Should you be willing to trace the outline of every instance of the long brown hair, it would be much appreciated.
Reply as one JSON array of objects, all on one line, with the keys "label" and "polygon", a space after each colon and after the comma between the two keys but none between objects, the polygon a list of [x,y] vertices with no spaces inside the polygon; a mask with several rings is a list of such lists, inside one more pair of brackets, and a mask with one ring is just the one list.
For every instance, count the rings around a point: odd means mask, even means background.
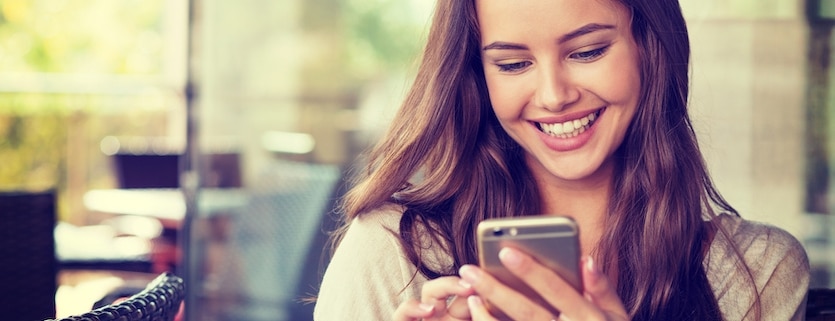
[{"label": "long brown hair", "polygon": [[[423,262],[418,233],[428,230],[454,259],[454,270],[464,264],[477,262],[473,227],[486,218],[540,214],[540,195],[523,159],[524,152],[501,128],[491,108],[482,68],[479,30],[474,0],[439,0],[415,81],[386,135],[368,155],[367,168],[344,198],[342,206],[346,222],[357,216],[389,203],[401,204],[405,209],[400,224],[400,242],[412,263],[429,279],[455,272],[434,269]],[[710,233],[707,220],[722,212],[737,214],[714,187],[706,170],[686,108],[688,98],[689,38],[678,2],[670,0],[617,0],[632,11],[632,33],[639,48],[642,90],[638,109],[623,143],[615,153],[616,165],[605,232],[595,253],[604,271],[617,271],[617,291],[635,320],[669,319],[722,319],[702,265]]]}]

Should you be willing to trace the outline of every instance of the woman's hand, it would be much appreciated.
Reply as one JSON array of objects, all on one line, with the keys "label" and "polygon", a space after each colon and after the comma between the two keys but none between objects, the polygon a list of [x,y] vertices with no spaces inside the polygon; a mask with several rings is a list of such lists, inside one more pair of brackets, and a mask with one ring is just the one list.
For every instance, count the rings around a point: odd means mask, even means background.
[{"label": "woman's hand", "polygon": [[[433,320],[470,320],[470,314],[465,299],[474,293],[472,287],[458,277],[452,276],[434,279],[426,282],[421,289],[421,297],[420,301],[413,299],[405,302],[400,305],[394,313],[393,320],[398,321]],[[447,304],[450,297],[453,300]]]},{"label": "woman's hand", "polygon": [[513,273],[541,295],[548,303],[561,312],[559,316],[552,315],[546,308],[538,305],[521,294],[502,284],[486,272],[473,265],[465,265],[458,271],[465,282],[471,286],[477,294],[469,297],[467,301],[472,320],[497,320],[485,308],[482,299],[490,302],[515,320],[557,320],[566,321],[597,320],[618,321],[630,319],[619,297],[605,275],[601,273],[590,257],[583,258],[582,273],[584,293],[580,294],[559,276],[549,269],[538,263],[529,256],[513,248],[503,248],[499,255],[503,264]]}]

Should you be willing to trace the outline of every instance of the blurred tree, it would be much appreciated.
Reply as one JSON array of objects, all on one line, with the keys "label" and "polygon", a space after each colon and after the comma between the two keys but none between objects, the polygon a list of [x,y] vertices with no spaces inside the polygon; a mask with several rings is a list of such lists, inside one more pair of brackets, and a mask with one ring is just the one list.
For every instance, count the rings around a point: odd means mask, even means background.
[{"label": "blurred tree", "polygon": [[24,107],[27,100],[20,96],[2,95],[0,99],[0,106],[17,106],[21,112],[0,114],[0,157],[3,161],[3,165],[0,169],[0,189],[40,189],[51,188],[61,185],[64,176],[61,170],[64,160],[65,145],[66,121],[63,113],[57,112],[52,113],[26,112]]},{"label": "blurred tree", "polygon": [[[68,171],[78,171],[80,179],[91,179],[108,174],[103,173],[108,167],[98,147],[98,140],[107,135],[124,135],[163,132],[165,122],[160,122],[158,114],[166,115],[159,101],[149,100],[147,94],[135,94],[109,88],[95,88],[95,92],[79,92],[74,84],[89,82],[91,76],[105,79],[114,75],[153,77],[163,73],[163,55],[162,18],[163,0],[0,0],[0,160],[0,189],[36,189],[57,188],[63,197],[68,193]],[[59,211],[64,216],[69,215],[66,198],[59,199]],[[115,81],[99,81],[100,87],[114,86]],[[109,119],[105,122],[95,121],[103,117]],[[86,168],[92,168],[97,172],[89,173]]]},{"label": "blurred tree", "polygon": [[0,72],[39,72],[95,74],[153,74],[161,72],[162,61],[161,13],[162,1],[118,0],[77,0],[73,1],[51,0],[0,0]]},{"label": "blurred tree", "polygon": [[402,70],[411,68],[418,57],[422,48],[428,27],[433,1],[417,0],[344,0],[344,9],[342,14],[346,28],[348,66],[352,74],[360,78],[375,77],[382,73],[389,73],[393,70]]}]

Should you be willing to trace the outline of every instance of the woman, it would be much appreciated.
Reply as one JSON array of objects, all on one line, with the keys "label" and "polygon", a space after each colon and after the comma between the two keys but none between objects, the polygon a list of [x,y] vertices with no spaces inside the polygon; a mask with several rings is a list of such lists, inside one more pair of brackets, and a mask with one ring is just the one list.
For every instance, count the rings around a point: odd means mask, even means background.
[{"label": "woman", "polygon": [[[494,320],[481,303],[488,300],[515,320],[683,320],[802,319],[809,276],[808,258],[797,240],[778,228],[742,220],[711,184],[687,113],[689,46],[685,23],[676,0],[439,0],[421,65],[413,87],[383,141],[370,153],[368,170],[345,198],[346,225],[322,283],[315,314],[316,320]],[[477,267],[474,228],[485,218],[557,214],[570,216],[580,225],[584,294],[570,289],[563,280],[525,254],[509,248],[502,250],[501,261],[561,312],[558,316],[501,284]]]}]

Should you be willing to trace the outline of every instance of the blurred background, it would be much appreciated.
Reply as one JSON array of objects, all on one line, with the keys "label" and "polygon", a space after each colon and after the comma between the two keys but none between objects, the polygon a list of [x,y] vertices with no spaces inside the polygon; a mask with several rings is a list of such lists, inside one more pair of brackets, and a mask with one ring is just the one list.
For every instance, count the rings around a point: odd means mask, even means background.
[{"label": "blurred background", "polygon": [[[4,228],[19,230],[34,225],[30,221],[54,221],[47,237],[54,238],[55,308],[59,317],[83,312],[108,293],[129,291],[161,271],[188,272],[190,320],[309,320],[313,305],[305,302],[313,296],[327,259],[326,234],[337,217],[331,212],[360,153],[371,145],[386,127],[413,77],[434,2],[430,0],[236,0],[0,0],[0,188],[4,195],[25,193],[54,195],[54,203],[45,212],[21,217],[0,206]],[[689,24],[692,48],[692,114],[705,157],[718,188],[745,218],[771,223],[789,231],[805,244],[813,267],[812,287],[834,287],[835,259],[832,178],[835,150],[835,102],[831,64],[835,0],[680,0]],[[26,261],[29,256],[18,252],[0,256],[2,264]]]}]

